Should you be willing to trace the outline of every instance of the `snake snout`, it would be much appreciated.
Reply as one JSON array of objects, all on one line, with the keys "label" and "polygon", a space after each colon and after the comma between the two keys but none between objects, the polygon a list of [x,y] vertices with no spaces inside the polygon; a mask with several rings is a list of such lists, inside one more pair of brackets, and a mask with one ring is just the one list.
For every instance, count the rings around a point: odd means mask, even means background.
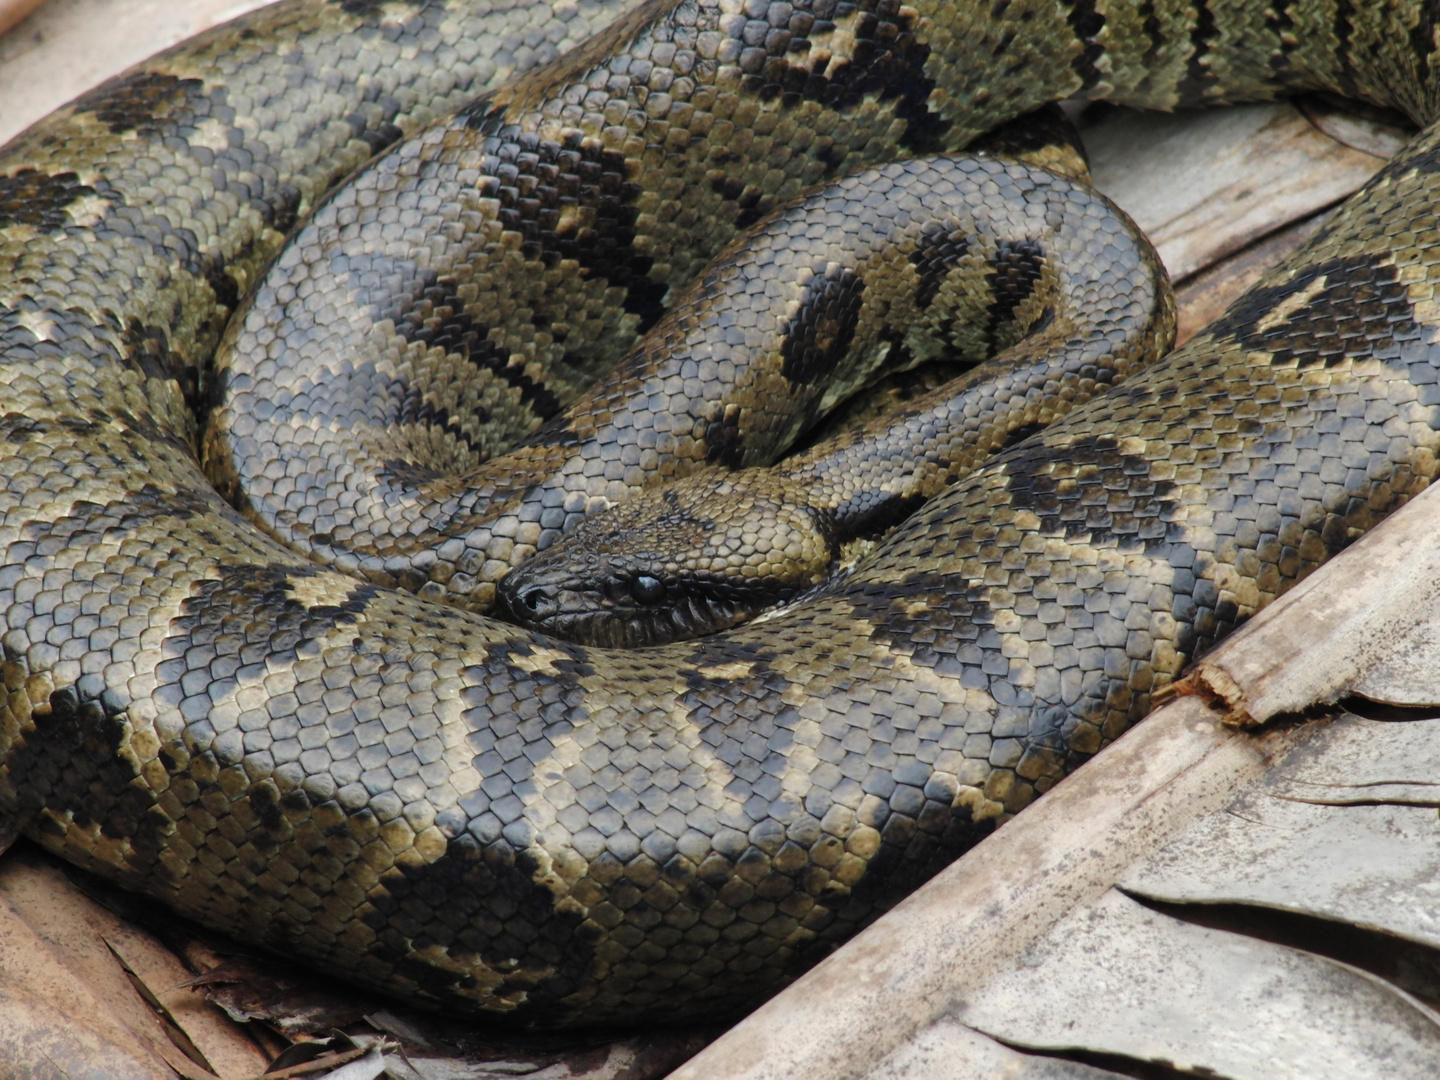
[{"label": "snake snout", "polygon": [[558,597],[554,591],[543,584],[531,582],[521,584],[513,590],[513,595],[508,595],[502,583],[499,591],[504,599],[507,609],[518,617],[522,617],[530,621],[542,621],[558,614],[560,607]]},{"label": "snake snout", "polygon": [[553,579],[553,575],[537,575],[516,570],[497,583],[496,614],[509,621],[531,629],[552,629],[552,624],[563,615],[566,607],[563,585]]}]

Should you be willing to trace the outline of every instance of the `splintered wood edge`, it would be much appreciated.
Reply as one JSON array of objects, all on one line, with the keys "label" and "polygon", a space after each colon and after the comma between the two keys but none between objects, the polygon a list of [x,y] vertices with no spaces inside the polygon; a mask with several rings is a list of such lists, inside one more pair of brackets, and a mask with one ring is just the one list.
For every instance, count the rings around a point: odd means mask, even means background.
[{"label": "splintered wood edge", "polygon": [[1336,703],[1347,694],[1360,677],[1423,624],[1432,620],[1440,600],[1440,543],[1436,543],[1435,520],[1440,511],[1440,490],[1433,486],[1424,490],[1377,527],[1300,583],[1197,663],[1176,688],[1197,693],[1225,709],[1227,723],[1250,727],[1280,716]]},{"label": "splintered wood edge", "polygon": [[919,1029],[962,1001],[967,987],[980,985],[1080,904],[1105,892],[1135,860],[1203,815],[1224,805],[1238,785],[1262,774],[1270,758],[1294,740],[1292,731],[1252,738],[1232,730],[1199,698],[1186,696],[1164,707],[857,937],[672,1074],[671,1080],[777,1080],[781,1077],[833,1080],[862,1076]]}]

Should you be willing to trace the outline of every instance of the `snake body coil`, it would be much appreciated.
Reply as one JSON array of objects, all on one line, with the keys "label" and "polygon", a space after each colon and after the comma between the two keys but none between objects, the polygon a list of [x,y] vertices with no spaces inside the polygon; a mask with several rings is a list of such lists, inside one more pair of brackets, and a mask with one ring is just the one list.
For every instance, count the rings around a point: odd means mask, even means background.
[{"label": "snake body coil", "polygon": [[[543,506],[468,552],[463,528],[412,567],[408,539],[355,541],[342,476],[293,521],[328,567],[306,562],[233,511],[204,480],[193,449],[214,386],[206,368],[228,315],[292,226],[351,168],[519,61],[540,59],[607,13],[452,2],[307,1],[260,12],[142,65],[26,132],[0,157],[0,482],[1,810],[44,845],[194,917],[383,989],[452,1010],[503,1010],[542,1025],[699,1015],[751,1001],[824,952],[1123,730],[1192,656],[1434,478],[1440,425],[1435,326],[1437,135],[1425,132],[1291,260],[1188,346],[1000,455],[926,506],[840,583],[768,622],[682,645],[625,654],[555,641],[424,599],[456,581],[481,604],[515,546],[536,547],[586,507]],[[963,2],[691,0],[640,6],[587,45],[401,144],[325,203],[266,281],[280,304],[341,289],[323,321],[251,315],[229,342],[334,338],[382,381],[459,355],[490,380],[479,404],[513,434],[556,410],[658,315],[661,299],[736,232],[814,182],[893,155],[951,147],[1048,99],[1079,93],[1167,108],[1322,88],[1399,107],[1423,123],[1437,117],[1435,8],[1428,5]],[[399,421],[481,438],[418,397]],[[274,462],[273,491],[306,484]],[[392,471],[408,484],[435,482],[404,462]]]}]

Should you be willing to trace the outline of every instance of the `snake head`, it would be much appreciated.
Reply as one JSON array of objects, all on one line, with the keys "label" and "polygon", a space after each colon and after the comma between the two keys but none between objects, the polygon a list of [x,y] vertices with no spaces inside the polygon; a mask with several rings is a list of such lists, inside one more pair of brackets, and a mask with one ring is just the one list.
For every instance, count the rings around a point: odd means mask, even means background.
[{"label": "snake head", "polygon": [[578,528],[502,580],[497,588],[500,613],[519,625],[590,645],[632,648],[694,638],[738,624],[822,582],[828,575],[838,553],[820,514],[797,501],[763,469],[717,475],[711,470],[641,493],[633,499],[587,519]]}]

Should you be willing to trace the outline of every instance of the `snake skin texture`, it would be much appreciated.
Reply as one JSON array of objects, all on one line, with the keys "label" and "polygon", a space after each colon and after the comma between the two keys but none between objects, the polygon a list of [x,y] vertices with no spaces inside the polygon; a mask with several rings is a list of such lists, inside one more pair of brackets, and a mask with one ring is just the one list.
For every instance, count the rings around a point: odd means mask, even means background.
[{"label": "snake skin texture", "polygon": [[[323,286],[279,304],[293,276],[319,277],[294,251],[266,278],[234,348],[221,349],[224,398],[212,415],[209,461],[238,476],[236,500],[269,531],[309,555],[317,531],[325,552],[352,556],[348,566],[389,585],[410,567],[431,567],[422,596],[482,606],[501,577],[597,507],[633,503],[647,483],[703,466],[768,464],[807,423],[887,372],[941,356],[993,361],[916,404],[906,426],[891,419],[806,457],[834,478],[822,528],[810,527],[818,500],[795,501],[773,492],[754,523],[774,544],[749,547],[753,563],[714,579],[704,608],[739,615],[794,576],[790,591],[820,582],[837,548],[858,535],[877,535],[1000,446],[1048,422],[1168,350],[1173,340],[1172,303],[1155,253],[1123,214],[1090,190],[1044,172],[991,159],[923,157],[859,172],[820,189],[733,243],[601,385],[525,440],[520,451],[478,464],[479,418],[494,416],[498,403],[463,399],[486,379],[436,378],[440,365],[475,371],[477,348],[426,341],[400,362],[363,364],[361,340],[337,348],[323,331],[338,320],[347,331],[361,322],[354,310]],[[356,243],[341,233],[322,258],[349,267],[338,279],[353,283]],[[488,291],[452,321],[499,323]],[[587,643],[632,646],[674,639],[674,635],[589,635]],[[674,587],[650,608],[678,613],[682,594]],[[710,617],[685,637],[729,624]],[[529,318],[554,326],[541,300]],[[301,239],[325,236],[323,214]],[[466,417],[469,430],[454,431],[449,418]],[[757,599],[744,604],[747,576]],[[539,539],[517,535],[538,523]],[[558,633],[553,618],[534,628]],[[684,578],[699,585],[699,565]]]},{"label": "snake skin texture", "polygon": [[[587,461],[650,451],[680,481],[641,489],[578,525],[498,582],[498,600],[509,621],[585,644],[630,648],[682,640],[728,628],[826,581],[883,533],[994,452],[1032,433],[1169,350],[1173,342],[1173,302],[1156,255],[1130,222],[1102,197],[1040,170],[988,158],[920,157],[853,174],[794,204],[714,260],[703,287],[676,302],[675,317],[697,329],[681,340],[661,323],[635,356],[650,375],[624,398],[666,404],[663,423],[626,424],[614,390],[579,401],[574,410],[613,417],[603,438],[570,451]],[[656,452],[655,427],[691,434],[689,463],[724,461],[726,424],[743,434],[745,464],[783,406],[799,411],[787,434],[851,390],[853,360],[879,359],[856,372],[866,382],[892,365],[941,357],[980,360],[997,355],[875,421],[811,445],[775,467],[684,471]],[[586,475],[583,467],[571,470],[570,490],[607,492],[614,481]],[[660,336],[680,364],[657,365],[650,342]],[[574,420],[541,431],[541,438],[569,437]],[[703,395],[691,402],[665,388],[693,385]],[[728,391],[725,374],[744,371],[740,392]]]},{"label": "snake skin texture", "polygon": [[[659,317],[662,300],[737,232],[813,183],[889,158],[950,148],[1045,101],[1077,93],[1164,108],[1322,88],[1401,108],[1422,124],[1436,117],[1436,10],[1426,3],[941,0],[695,0],[638,7],[589,44],[421,131],[324,202],[327,189],[368,154],[614,11],[367,0],[268,9],[142,65],[26,132],[0,155],[0,611],[4,611],[0,810],[51,850],[209,924],[418,1003],[554,1026],[713,1016],[771,992],[1140,718],[1185,662],[1431,480],[1437,468],[1437,133],[1425,131],[1290,260],[1187,346],[998,456],[927,504],[839,583],[772,619],[694,642],[629,652],[568,644],[386,586],[386,575],[423,593],[468,569],[438,556],[412,573],[312,528],[322,566],[302,559],[221,500],[196,464],[199,423],[228,377],[206,367],[226,317],[293,223],[321,203],[261,291],[348,298],[311,325],[232,323],[228,341],[292,332],[356,346],[357,369],[465,356],[491,380],[485,407],[516,432],[555,411]],[[539,547],[568,509],[497,539]],[[468,432],[417,399],[411,421]],[[482,294],[507,322],[477,321]]]}]

